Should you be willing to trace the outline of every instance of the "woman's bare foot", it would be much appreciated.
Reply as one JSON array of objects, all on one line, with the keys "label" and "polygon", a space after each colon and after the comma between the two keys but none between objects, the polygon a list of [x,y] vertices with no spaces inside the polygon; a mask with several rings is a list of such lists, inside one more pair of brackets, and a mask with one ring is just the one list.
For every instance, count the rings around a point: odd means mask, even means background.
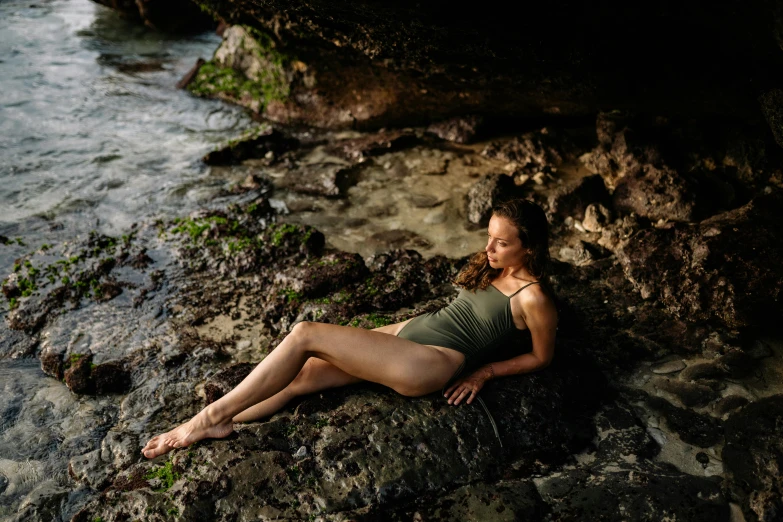
[{"label": "woman's bare foot", "polygon": [[187,422],[167,433],[153,437],[142,450],[144,456],[151,459],[168,452],[175,448],[185,447],[197,441],[207,438],[224,438],[233,432],[233,423],[230,419],[218,424],[210,423],[204,410]]}]

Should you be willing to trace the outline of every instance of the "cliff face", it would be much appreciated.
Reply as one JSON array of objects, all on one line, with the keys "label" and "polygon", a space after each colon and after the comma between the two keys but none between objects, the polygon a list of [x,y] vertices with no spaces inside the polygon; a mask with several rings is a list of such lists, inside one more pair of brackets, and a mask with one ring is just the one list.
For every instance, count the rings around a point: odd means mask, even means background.
[{"label": "cliff face", "polygon": [[374,127],[399,124],[421,124],[456,114],[474,113],[499,118],[557,115],[572,116],[594,114],[601,109],[627,109],[654,114],[719,114],[746,119],[760,118],[757,96],[779,86],[783,53],[779,47],[779,13],[773,2],[758,3],[742,8],[686,2],[649,5],[614,1],[597,6],[561,1],[525,5],[521,13],[517,3],[499,2],[488,5],[457,6],[444,2],[433,2],[247,1],[194,0],[202,9],[231,24],[243,24],[266,33],[277,52],[293,56],[291,74],[307,72],[291,80],[289,96],[262,109],[271,119],[327,126]]}]

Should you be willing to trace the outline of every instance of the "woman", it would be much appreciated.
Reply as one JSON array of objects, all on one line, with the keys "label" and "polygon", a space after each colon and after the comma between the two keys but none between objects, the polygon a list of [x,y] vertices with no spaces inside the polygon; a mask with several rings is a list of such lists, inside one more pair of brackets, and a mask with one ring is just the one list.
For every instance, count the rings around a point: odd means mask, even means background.
[{"label": "woman", "polygon": [[[367,380],[385,385],[406,396],[423,396],[443,388],[463,373],[445,392],[449,404],[471,403],[486,382],[492,378],[534,371],[546,367],[553,357],[557,316],[553,301],[539,283],[544,276],[548,258],[548,224],[543,210],[528,200],[513,200],[495,207],[488,228],[486,251],[475,254],[455,282],[463,288],[457,299],[444,309],[372,331],[330,324],[302,322],[233,390],[205,408],[189,421],[169,432],[152,438],[141,451],[148,459],[205,438],[222,438],[233,432],[233,422],[246,422],[271,415],[296,396]],[[479,362],[520,330],[530,330],[533,351],[507,360],[477,367]]]}]

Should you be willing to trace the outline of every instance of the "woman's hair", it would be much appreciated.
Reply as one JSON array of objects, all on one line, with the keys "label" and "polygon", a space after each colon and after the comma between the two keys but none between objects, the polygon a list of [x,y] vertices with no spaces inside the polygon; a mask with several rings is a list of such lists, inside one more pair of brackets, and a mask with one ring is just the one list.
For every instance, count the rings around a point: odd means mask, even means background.
[{"label": "woman's hair", "polygon": [[[524,252],[523,265],[532,275],[541,280],[546,277],[546,271],[549,261],[549,245],[548,222],[545,214],[542,208],[531,201],[523,199],[514,199],[499,204],[493,207],[492,214],[497,217],[506,219],[517,228]],[[489,263],[486,251],[482,251],[471,256],[467,265],[458,275],[454,283],[469,290],[486,289],[492,281],[501,273],[501,269],[492,268]]]}]

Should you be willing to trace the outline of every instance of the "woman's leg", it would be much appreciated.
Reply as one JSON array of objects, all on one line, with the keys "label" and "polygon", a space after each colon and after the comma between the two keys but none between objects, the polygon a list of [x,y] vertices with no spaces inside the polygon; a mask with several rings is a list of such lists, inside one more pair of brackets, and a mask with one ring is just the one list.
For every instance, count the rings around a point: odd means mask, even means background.
[{"label": "woman's leg", "polygon": [[463,361],[464,356],[456,351],[425,346],[386,333],[319,323],[299,323],[280,345],[274,350],[233,390],[217,401],[209,405],[191,420],[166,434],[153,438],[145,447],[143,452],[149,459],[178,447],[183,447],[203,438],[219,438],[227,436],[233,429],[232,417],[281,391],[291,383],[309,358],[314,357],[327,361],[346,373],[362,380],[367,380],[388,386],[404,395],[417,396],[433,392],[441,388]]},{"label": "woman's leg", "polygon": [[245,410],[234,416],[233,422],[249,422],[270,416],[281,409],[291,400],[296,397],[328,389],[361,382],[362,380],[344,372],[329,362],[311,356],[307,362],[294,380],[285,388],[276,394]]},{"label": "woman's leg", "polygon": [[[325,360],[311,357],[307,362],[294,380],[285,388],[276,394],[234,416],[233,422],[249,422],[270,416],[280,410],[291,400],[296,397],[328,389],[360,382],[363,380],[346,373]],[[375,331],[396,336],[410,320],[373,329]]]}]

